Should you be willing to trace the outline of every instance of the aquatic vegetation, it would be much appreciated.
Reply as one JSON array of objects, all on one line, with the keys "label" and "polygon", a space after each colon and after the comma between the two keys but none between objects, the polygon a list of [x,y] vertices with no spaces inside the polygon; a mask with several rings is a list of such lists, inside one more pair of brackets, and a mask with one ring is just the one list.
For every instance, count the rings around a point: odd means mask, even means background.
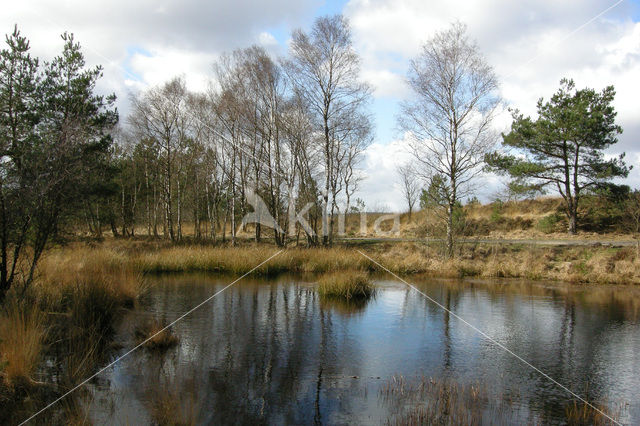
[{"label": "aquatic vegetation", "polygon": [[485,386],[479,383],[471,384],[464,384],[448,379],[424,376],[408,379],[400,375],[395,375],[385,382],[379,389],[379,396],[388,404],[395,406],[397,414],[388,419],[387,423],[394,425],[411,425],[428,424],[451,425],[461,424],[474,425],[481,424],[484,411],[490,407],[493,412],[494,420],[505,420],[508,416],[509,410],[501,409],[502,403],[494,400]]},{"label": "aquatic vegetation", "polygon": [[[476,425],[487,423],[487,419],[494,424],[515,424],[524,422],[530,424],[540,424],[541,420],[532,416],[530,411],[518,412],[518,395],[493,395],[487,386],[481,383],[464,383],[445,378],[419,376],[408,379],[400,375],[394,375],[379,388],[379,395],[384,402],[393,406],[396,413],[387,420],[388,425],[419,425],[424,424],[455,425],[459,424]],[[617,412],[612,413],[602,404],[590,404],[574,401],[565,407],[565,422],[570,425],[615,425],[603,412],[618,420],[623,407],[621,403]]]},{"label": "aquatic vegetation", "polygon": [[609,418],[607,416],[611,417],[617,421],[619,419],[624,407],[620,404],[616,412],[610,412],[608,408],[605,405],[596,403],[588,404],[584,402],[578,402],[577,400],[573,400],[570,404],[565,407],[565,412],[567,424],[572,425],[591,425],[595,426],[612,425],[617,424]]}]

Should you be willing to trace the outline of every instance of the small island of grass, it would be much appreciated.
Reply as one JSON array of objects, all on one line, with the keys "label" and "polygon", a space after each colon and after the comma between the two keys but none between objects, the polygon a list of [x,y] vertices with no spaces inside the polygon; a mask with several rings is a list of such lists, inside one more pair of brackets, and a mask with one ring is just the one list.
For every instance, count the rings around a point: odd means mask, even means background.
[{"label": "small island of grass", "polygon": [[343,271],[341,272],[334,272],[323,275],[318,281],[318,292],[321,297],[338,298],[347,300],[362,299],[366,299],[372,296],[375,289],[367,273],[356,271]]}]

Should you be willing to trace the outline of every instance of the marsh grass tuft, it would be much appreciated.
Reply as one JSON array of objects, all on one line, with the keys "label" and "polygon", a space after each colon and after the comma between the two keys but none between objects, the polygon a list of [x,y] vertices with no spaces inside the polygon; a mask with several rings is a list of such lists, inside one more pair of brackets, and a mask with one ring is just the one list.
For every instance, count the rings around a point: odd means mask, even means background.
[{"label": "marsh grass tuft", "polygon": [[332,298],[338,298],[348,300],[363,299],[367,299],[373,295],[375,289],[369,277],[366,273],[357,271],[346,271],[342,272],[333,272],[323,275],[318,281],[318,292],[321,297]]},{"label": "marsh grass tuft", "polygon": [[6,304],[4,311],[0,315],[0,374],[5,384],[10,388],[34,384],[33,375],[37,368],[41,355],[46,335],[46,330],[44,325],[43,316],[36,308],[11,301]]}]

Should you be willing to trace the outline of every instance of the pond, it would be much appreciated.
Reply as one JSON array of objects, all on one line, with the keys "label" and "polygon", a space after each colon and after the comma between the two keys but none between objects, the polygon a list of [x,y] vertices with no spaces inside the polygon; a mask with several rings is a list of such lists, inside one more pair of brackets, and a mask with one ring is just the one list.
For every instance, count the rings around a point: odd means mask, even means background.
[{"label": "pond", "polygon": [[[161,422],[169,416],[176,421],[215,424],[223,423],[366,424],[403,423],[429,393],[414,394],[420,383],[455,383],[472,391],[482,419],[488,423],[564,423],[572,397],[567,392],[403,283],[379,275],[375,297],[363,304],[346,304],[318,298],[311,276],[282,276],[272,279],[244,278],[172,327],[179,343],[163,352],[139,349],[91,381],[84,401],[95,424],[145,424]],[[553,286],[514,281],[486,282],[415,278],[410,281],[435,300],[576,393],[607,408],[626,424],[640,424],[640,296],[634,288]],[[225,286],[233,279],[214,275],[176,275],[151,277],[155,282],[142,308],[132,311],[121,325],[116,338],[124,345],[121,354],[134,345],[135,326],[151,317],[168,323]]]}]

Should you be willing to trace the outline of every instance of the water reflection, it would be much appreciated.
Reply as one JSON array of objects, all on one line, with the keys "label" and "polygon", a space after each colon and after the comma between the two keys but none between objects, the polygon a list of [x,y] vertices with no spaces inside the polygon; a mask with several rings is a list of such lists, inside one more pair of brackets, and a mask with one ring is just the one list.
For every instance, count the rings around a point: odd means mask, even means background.
[{"label": "water reflection", "polygon": [[345,317],[354,316],[362,313],[372,298],[375,299],[375,294],[369,298],[357,298],[347,299],[332,297],[319,297],[320,308],[324,310],[331,310],[336,313]]},{"label": "water reflection", "polygon": [[[364,304],[347,304],[319,299],[311,284],[299,277],[283,277],[268,281],[245,280],[224,292],[175,326],[179,344],[162,355],[140,351],[118,364],[92,386],[91,417],[100,424],[159,423],[168,416],[185,423],[385,423],[397,408],[380,403],[379,388],[392,377],[434,376],[462,383],[483,383],[492,399],[509,397],[512,422],[561,423],[568,400],[566,393],[405,285],[380,278],[376,298]],[[640,384],[640,327],[638,321],[639,294],[635,289],[550,287],[521,282],[498,283],[441,281],[426,279],[413,281],[431,297],[488,334],[560,382],[591,399],[610,403],[629,402],[621,420],[631,423],[640,423],[640,407],[637,395]],[[119,332],[119,339],[130,345],[135,326],[151,317],[169,322],[227,284],[229,280],[203,276],[159,277],[146,309],[132,313]]]}]

